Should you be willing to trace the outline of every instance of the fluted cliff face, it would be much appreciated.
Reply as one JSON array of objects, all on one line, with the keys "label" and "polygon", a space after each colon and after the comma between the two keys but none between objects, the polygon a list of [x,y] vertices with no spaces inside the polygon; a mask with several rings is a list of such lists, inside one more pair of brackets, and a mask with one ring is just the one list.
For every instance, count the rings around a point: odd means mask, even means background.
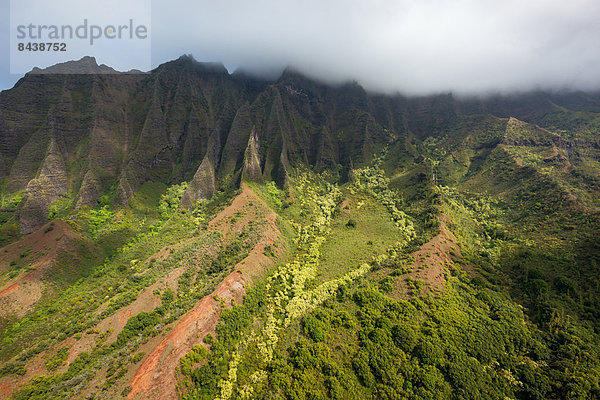
[{"label": "fluted cliff face", "polygon": [[[334,176],[347,177],[352,163],[360,164],[392,142],[396,144],[398,157],[420,158],[412,140],[443,136],[461,129],[469,115],[491,114],[504,118],[513,116],[527,121],[549,125],[545,118],[560,109],[556,105],[598,109],[600,100],[590,95],[553,97],[543,94],[509,98],[501,97],[485,100],[456,100],[451,95],[433,96],[414,99],[369,94],[355,83],[332,87],[312,81],[288,69],[276,82],[265,82],[229,72],[221,65],[199,63],[185,56],[144,74],[118,73],[88,58],[43,70],[35,70],[19,81],[15,87],[0,94],[0,171],[6,193],[24,192],[25,198],[18,213],[21,233],[28,233],[45,223],[49,205],[61,196],[67,197],[77,206],[95,206],[100,196],[108,196],[113,203],[124,206],[145,181],[168,183],[192,181],[183,199],[184,206],[191,207],[195,201],[212,196],[224,181],[235,184],[242,179],[258,180],[269,179],[284,183],[291,168],[300,164],[331,172]],[[506,135],[505,143],[532,145],[513,135]]]},{"label": "fluted cliff face", "polygon": [[[332,142],[328,129],[342,130],[349,110],[344,110],[347,99],[340,97],[340,104],[329,110],[324,104],[328,88],[306,81],[308,89],[298,88],[300,75],[287,72],[279,82],[270,83],[251,80],[230,74],[221,65],[197,63],[186,56],[146,74],[119,74],[98,66],[89,58],[44,70],[36,70],[26,76],[12,89],[2,93],[0,107],[0,173],[5,179],[7,192],[24,191],[25,197],[19,216],[21,233],[28,233],[45,223],[49,205],[60,196],[69,196],[77,206],[95,206],[99,197],[109,192],[112,202],[126,206],[135,191],[146,181],[169,183],[192,180],[183,202],[189,206],[196,200],[212,196],[222,181],[239,182],[243,175],[255,180],[265,177],[283,182],[290,163],[316,164],[337,170],[337,144]],[[343,135],[359,135],[366,128],[362,127]],[[100,72],[95,74],[80,74],[86,70]]]}]

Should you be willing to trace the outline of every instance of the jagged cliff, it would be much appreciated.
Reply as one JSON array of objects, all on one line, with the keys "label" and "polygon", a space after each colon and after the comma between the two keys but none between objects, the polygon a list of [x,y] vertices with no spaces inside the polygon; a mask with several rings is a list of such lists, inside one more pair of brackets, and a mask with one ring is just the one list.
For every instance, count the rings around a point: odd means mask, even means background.
[{"label": "jagged cliff", "polygon": [[195,62],[191,57],[184,56],[146,73],[118,73],[89,57],[43,70],[36,69],[20,80],[15,87],[0,94],[0,172],[7,193],[24,192],[25,198],[17,214],[21,233],[29,233],[45,223],[50,204],[65,195],[77,206],[95,206],[100,196],[107,195],[114,204],[125,205],[144,182],[151,181],[168,184],[192,181],[183,199],[183,206],[191,207],[195,201],[211,197],[223,182],[236,184],[242,179],[259,180],[268,179],[284,183],[291,167],[301,164],[329,171],[335,176],[347,178],[351,163],[361,164],[391,142],[403,144],[396,150],[405,157],[415,156],[411,137],[421,140],[429,136],[441,136],[464,125],[464,116],[490,113],[502,117],[514,117],[538,123],[564,105],[600,109],[600,100],[590,95],[555,96],[540,94],[517,97],[497,97],[484,100],[457,100],[450,95],[411,98],[370,94],[355,83],[332,87],[313,81],[290,69],[274,82],[260,81],[238,73],[230,74],[222,65]]}]

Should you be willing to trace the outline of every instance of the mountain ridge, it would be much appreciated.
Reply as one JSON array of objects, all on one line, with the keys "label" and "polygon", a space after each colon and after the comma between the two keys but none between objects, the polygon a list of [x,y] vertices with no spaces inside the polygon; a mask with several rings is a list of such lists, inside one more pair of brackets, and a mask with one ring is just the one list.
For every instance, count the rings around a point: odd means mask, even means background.
[{"label": "mountain ridge", "polygon": [[[26,399],[213,398],[451,398],[595,398],[600,396],[600,273],[600,98],[598,93],[536,93],[473,99],[444,94],[416,97],[370,93],[355,82],[329,86],[288,68],[275,80],[262,80],[184,55],[147,73],[28,74],[0,97],[0,305],[20,300],[0,313],[0,398]],[[104,68],[89,58],[50,71],[87,71]]]},{"label": "mountain ridge", "polygon": [[[458,115],[487,112],[504,117],[520,116],[533,122],[560,109],[552,95],[541,93],[482,101],[462,101],[449,95],[430,96],[419,98],[396,97],[369,94],[356,83],[351,82],[334,87],[316,83],[290,67],[274,82],[252,80],[229,73],[221,63],[198,63],[189,55],[161,65],[148,74],[105,73],[107,67],[97,65],[95,59],[89,57],[45,69],[44,75],[28,74],[11,90],[1,94],[0,154],[9,191],[26,190],[25,210],[19,218],[22,233],[29,233],[42,225],[51,203],[70,189],[78,205],[93,205],[107,188],[116,184],[115,202],[125,205],[134,192],[148,179],[171,183],[193,177],[205,157],[208,140],[212,136],[213,170],[204,165],[205,179],[219,181],[231,173],[238,180],[250,129],[256,129],[261,148],[260,161],[264,177],[284,181],[286,168],[299,162],[335,169],[341,164],[343,174],[347,174],[350,160],[361,163],[386,144],[386,130],[402,135],[436,135],[453,124]],[[36,190],[43,172],[43,154],[51,148],[60,148],[60,156],[66,161],[80,163],[81,172],[54,163],[52,172],[72,177],[57,190],[46,186]],[[13,100],[17,108],[30,107],[29,101],[18,100],[41,85],[45,94],[35,117],[28,112],[24,123],[32,126],[25,132],[11,128],[6,116],[20,113],[10,109]],[[569,94],[558,98],[563,103],[576,101],[576,108],[600,111],[600,100],[586,94]],[[53,74],[66,71],[101,72],[97,74]],[[522,101],[536,108],[523,113]],[[187,198],[202,198],[202,194],[188,194]]]}]

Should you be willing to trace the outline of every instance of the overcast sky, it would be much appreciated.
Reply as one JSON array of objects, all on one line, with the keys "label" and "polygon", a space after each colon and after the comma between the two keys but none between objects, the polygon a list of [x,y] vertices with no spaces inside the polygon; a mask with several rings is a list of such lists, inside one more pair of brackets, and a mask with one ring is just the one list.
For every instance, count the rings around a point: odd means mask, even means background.
[{"label": "overcast sky", "polygon": [[[185,54],[192,54],[198,61],[222,61],[231,72],[241,66],[258,72],[279,70],[288,64],[312,76],[332,82],[354,79],[370,90],[422,94],[452,91],[459,94],[538,89],[576,89],[591,90],[600,88],[600,0],[262,0],[148,0],[152,14],[152,67]],[[9,0],[0,0],[2,61],[0,68],[0,89],[11,87],[20,76],[9,75]],[[100,63],[111,57],[101,53],[94,54]],[[57,10],[57,16],[68,14],[70,9]]]}]

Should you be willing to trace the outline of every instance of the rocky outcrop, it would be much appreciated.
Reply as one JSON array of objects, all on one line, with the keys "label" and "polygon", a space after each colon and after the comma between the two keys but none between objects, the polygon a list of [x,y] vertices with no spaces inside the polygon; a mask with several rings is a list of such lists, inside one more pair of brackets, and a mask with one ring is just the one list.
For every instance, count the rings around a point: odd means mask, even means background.
[{"label": "rocky outcrop", "polygon": [[152,171],[152,180],[159,181],[163,181],[168,180],[173,167],[171,150],[172,146],[168,135],[160,98],[161,89],[157,80],[154,87],[152,102],[137,143],[124,170],[124,174],[132,188],[136,190],[149,178],[148,173]]},{"label": "rocky outcrop", "polygon": [[132,187],[129,182],[125,176],[121,176],[117,188],[115,196],[114,202],[124,207],[128,206],[129,202],[129,199],[133,197],[134,191]]},{"label": "rocky outcrop", "polygon": [[89,145],[80,147],[81,156],[86,156],[87,166],[78,194],[77,207],[84,205],[95,206],[99,197],[106,192],[119,176],[122,160],[127,150],[129,134],[128,129],[128,118],[125,112],[128,102],[128,85],[108,85],[107,81],[118,79],[115,75],[108,77],[95,77],[92,88],[91,98],[94,103],[93,125],[89,134]]},{"label": "rocky outcrop", "polygon": [[323,170],[328,169],[337,171],[338,157],[337,149],[333,142],[329,132],[326,127],[323,127],[321,134],[319,148],[317,155],[317,159],[315,165],[318,170]]},{"label": "rocky outcrop", "polygon": [[27,187],[26,192],[24,205],[20,213],[20,230],[21,234],[27,234],[34,231],[46,223],[50,204],[66,193],[68,189],[67,173],[65,163],[62,155],[59,150],[55,140],[52,138],[48,152],[38,177],[30,181]]},{"label": "rocky outcrop", "polygon": [[244,154],[252,128],[251,111],[249,104],[244,104],[238,111],[233,122],[223,149],[220,165],[219,178],[223,178],[234,173],[243,159]]},{"label": "rocky outcrop", "polygon": [[97,200],[102,194],[102,189],[99,181],[92,170],[88,170],[88,172],[84,176],[81,186],[79,190],[79,197],[76,206],[78,208],[85,205],[92,207],[96,204]]},{"label": "rocky outcrop", "polygon": [[36,175],[48,147],[48,130],[44,129],[32,134],[29,140],[20,150],[12,166],[8,179],[7,187],[8,191],[13,192],[24,190],[28,184]]},{"label": "rocky outcrop", "polygon": [[[232,78],[222,66],[204,65],[185,57],[170,63],[166,63],[150,74],[122,74],[97,64],[92,57],[42,70],[34,70],[18,82],[14,88],[0,93],[0,175],[7,177],[5,190],[10,193],[28,189],[30,193],[38,192],[48,186],[37,181],[50,144],[50,139],[54,138],[68,167],[69,187],[74,190],[73,197],[77,206],[95,206],[100,196],[109,193],[116,187],[115,202],[124,206],[145,181],[159,181],[167,185],[192,178],[207,151],[208,137],[222,118],[224,122],[219,139],[225,139],[232,121],[241,104],[247,101],[242,82]],[[21,220],[28,226],[28,219],[38,222],[45,211],[46,199],[23,201]],[[221,159],[220,150],[212,162],[214,168]],[[212,187],[203,192],[213,192]]]},{"label": "rocky outcrop", "polygon": [[6,163],[4,158],[0,153],[0,178],[3,178],[7,176],[7,168]]},{"label": "rocky outcrop", "polygon": [[251,133],[245,153],[244,157],[242,173],[242,180],[247,181],[262,182],[262,173],[260,163],[258,138],[257,133],[254,128]]},{"label": "rocky outcrop", "polygon": [[189,209],[193,208],[195,202],[202,199],[210,199],[214,194],[216,190],[216,185],[215,170],[213,165],[209,158],[204,158],[204,159],[193,178],[188,188],[182,197],[181,201],[181,205]]},{"label": "rocky outcrop", "polygon": [[217,186],[216,177],[216,169],[218,166],[221,144],[221,133],[223,128],[223,124],[221,121],[209,139],[205,156],[201,164],[195,174],[188,188],[184,193],[181,200],[181,206],[190,209],[194,207],[194,203],[202,199],[209,199],[215,194]]},{"label": "rocky outcrop", "polygon": [[89,56],[85,56],[79,60],[66,62],[57,64],[44,69],[34,68],[29,74],[46,74],[50,75],[57,74],[118,74],[119,72],[103,64],[99,65],[94,57]]},{"label": "rocky outcrop", "polygon": [[207,152],[208,140],[211,131],[210,126],[211,125],[210,118],[202,107],[192,106],[188,122],[185,128],[185,136],[181,161],[181,178],[184,180],[189,180],[189,176],[186,175],[194,172],[192,168],[196,166],[198,161],[203,159],[203,155]]}]

